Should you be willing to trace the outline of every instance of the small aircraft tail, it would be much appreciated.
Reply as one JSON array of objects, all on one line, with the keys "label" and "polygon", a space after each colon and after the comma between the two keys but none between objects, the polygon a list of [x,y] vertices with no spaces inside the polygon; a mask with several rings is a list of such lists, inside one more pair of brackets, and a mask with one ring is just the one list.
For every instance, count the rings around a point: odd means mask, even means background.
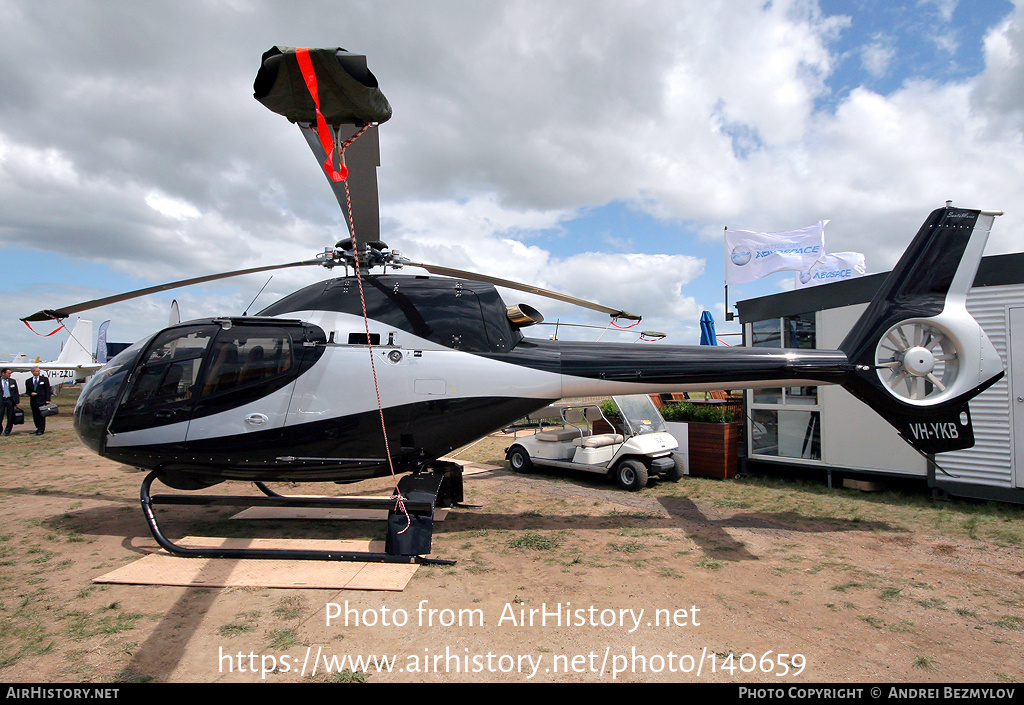
[{"label": "small aircraft tail", "polygon": [[76,323],[54,364],[60,364],[69,366],[94,364],[93,356],[86,346],[92,344],[93,332],[93,322],[89,320],[79,319]]},{"label": "small aircraft tail", "polygon": [[910,444],[925,454],[970,448],[975,441],[967,402],[1004,375],[1003,363],[989,338],[966,309],[966,296],[971,287],[995,216],[1002,213],[946,207],[932,212],[871,303],[839,347],[855,367],[843,386],[882,415]]}]

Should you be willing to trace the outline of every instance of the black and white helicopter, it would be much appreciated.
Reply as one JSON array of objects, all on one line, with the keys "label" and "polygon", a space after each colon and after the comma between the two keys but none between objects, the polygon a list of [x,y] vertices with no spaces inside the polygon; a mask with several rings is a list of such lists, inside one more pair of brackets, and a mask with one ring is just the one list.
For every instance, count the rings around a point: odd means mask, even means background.
[{"label": "black and white helicopter", "polygon": [[[254,87],[257,99],[299,125],[349,218],[350,237],[311,259],[278,266],[345,266],[347,275],[309,285],[251,316],[228,316],[176,324],[128,348],[103,367],[83,391],[75,411],[75,427],[84,444],[105,458],[152,471],[143,484],[143,506],[155,536],[166,548],[187,555],[265,555],[227,550],[200,552],[171,544],[160,533],[150,508],[155,501],[188,502],[148,495],[154,478],[175,489],[196,490],[229,480],[257,482],[267,503],[291,503],[262,484],[271,481],[354,481],[375,476],[408,474],[396,486],[404,507],[389,499],[393,518],[387,551],[370,559],[405,560],[429,552],[430,512],[436,503],[462,501],[459,469],[439,460],[444,454],[564,397],[839,383],[882,415],[921,453],[936,453],[974,445],[968,401],[1002,376],[1003,362],[964,304],[997,212],[945,207],[931,213],[871,304],[837,350],[786,349],[558,341],[527,337],[522,331],[543,318],[530,306],[506,306],[495,285],[572,302],[623,319],[638,316],[523,284],[407,260],[380,241],[376,190],[377,126],[392,113],[363,57],[338,49],[273,49],[265,54]],[[176,287],[275,268],[261,267],[181,281],[35,314],[25,320],[62,319],[84,310]],[[388,273],[387,269],[422,268],[435,277]],[[409,525],[426,527],[419,538],[398,538]],[[348,558],[340,552],[300,554],[296,557]]]}]

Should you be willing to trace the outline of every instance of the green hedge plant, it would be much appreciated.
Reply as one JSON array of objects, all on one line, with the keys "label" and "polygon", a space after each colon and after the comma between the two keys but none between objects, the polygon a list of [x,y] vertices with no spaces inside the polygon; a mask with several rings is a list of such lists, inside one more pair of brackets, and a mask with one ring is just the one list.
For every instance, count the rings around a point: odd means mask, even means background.
[{"label": "green hedge plant", "polygon": [[674,422],[729,423],[735,421],[736,410],[718,405],[698,405],[687,402],[675,402],[665,404],[662,414],[666,422]]}]

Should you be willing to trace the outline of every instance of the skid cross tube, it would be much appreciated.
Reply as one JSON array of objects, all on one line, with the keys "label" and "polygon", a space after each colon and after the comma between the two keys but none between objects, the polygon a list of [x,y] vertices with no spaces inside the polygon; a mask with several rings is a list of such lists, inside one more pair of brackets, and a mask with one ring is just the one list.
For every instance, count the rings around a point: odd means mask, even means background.
[{"label": "skid cross tube", "polygon": [[[204,506],[249,506],[343,508],[368,508],[394,510],[395,500],[388,498],[333,498],[287,497],[280,495],[257,497],[246,496],[184,495],[150,495],[150,487],[159,474],[153,471],[143,481],[140,491],[140,500],[145,518],[157,543],[170,553],[184,557],[284,559],[413,563],[429,565],[453,565],[456,561],[426,558],[418,555],[403,555],[399,553],[297,549],[217,548],[191,548],[178,545],[166,538],[161,531],[153,511],[153,506],[158,504]],[[406,500],[404,505],[411,516],[432,516],[434,502]]]}]

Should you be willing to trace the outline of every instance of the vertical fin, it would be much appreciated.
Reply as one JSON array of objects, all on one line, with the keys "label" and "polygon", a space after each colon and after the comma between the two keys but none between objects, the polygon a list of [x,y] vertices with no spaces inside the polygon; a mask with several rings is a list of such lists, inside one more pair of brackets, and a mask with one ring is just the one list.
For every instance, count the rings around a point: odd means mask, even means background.
[{"label": "vertical fin", "polygon": [[933,211],[840,347],[856,368],[844,386],[886,418],[908,442],[926,454],[970,447],[974,442],[967,402],[1002,376],[1003,364],[989,338],[966,309],[966,296],[973,283],[996,212],[947,207]]}]

